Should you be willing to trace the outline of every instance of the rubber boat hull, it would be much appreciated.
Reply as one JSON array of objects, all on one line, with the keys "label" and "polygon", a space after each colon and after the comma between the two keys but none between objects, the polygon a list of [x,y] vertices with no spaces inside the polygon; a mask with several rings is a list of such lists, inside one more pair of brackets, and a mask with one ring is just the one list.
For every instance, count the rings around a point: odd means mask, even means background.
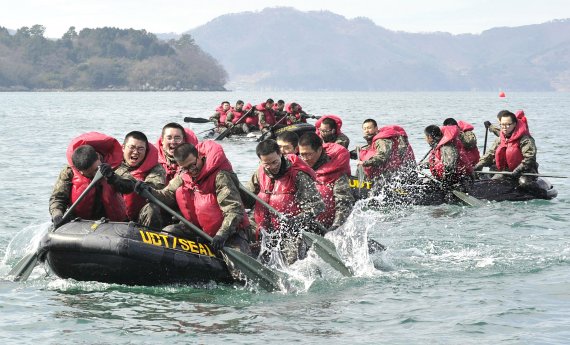
[{"label": "rubber boat hull", "polygon": [[[316,129],[314,125],[307,123],[299,123],[286,126],[282,127],[273,131],[271,135],[266,138],[275,138],[279,134],[286,131],[289,131],[297,133],[300,136],[305,133],[310,132],[315,132]],[[240,140],[244,140],[249,141],[253,139],[258,139],[262,135],[261,131],[254,131],[247,134],[232,134],[225,139]],[[212,139],[218,136],[219,133],[217,133],[212,130],[212,131],[204,136],[205,139]]]},{"label": "rubber boat hull", "polygon": [[[549,181],[543,178],[537,178],[535,189],[529,190],[522,189],[514,185],[507,179],[501,179],[497,180],[491,179],[477,180],[467,189],[466,193],[476,198],[491,201],[526,201],[536,199],[541,199],[550,200],[557,196],[557,191]],[[388,204],[438,205],[449,202],[450,201],[443,192],[432,184],[419,181],[417,184],[389,188],[385,188],[380,194],[383,196],[382,201]],[[353,195],[357,200],[366,198],[373,193],[378,194],[378,192],[374,192],[374,187],[372,183],[368,181],[359,181],[357,177],[350,177],[349,181]],[[459,204],[459,200],[451,200]]]},{"label": "rubber boat hull", "polygon": [[55,231],[45,235],[40,244],[41,257],[55,274],[62,278],[70,278],[80,281],[93,281],[132,285],[157,285],[183,283],[199,283],[212,281],[229,283],[233,280],[224,261],[214,255],[213,249],[195,239],[175,237],[163,232],[157,232],[133,223],[103,222],[77,220],[62,226]]}]

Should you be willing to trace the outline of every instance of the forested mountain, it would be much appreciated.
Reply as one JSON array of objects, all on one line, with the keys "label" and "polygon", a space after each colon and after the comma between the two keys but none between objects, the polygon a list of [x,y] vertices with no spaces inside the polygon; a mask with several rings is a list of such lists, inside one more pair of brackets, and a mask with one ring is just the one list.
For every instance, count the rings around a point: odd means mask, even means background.
[{"label": "forested mountain", "polygon": [[499,89],[538,91],[561,90],[570,91],[570,20],[562,20],[541,24],[510,28],[495,28],[478,35],[469,34],[427,33],[416,34],[391,31],[378,26],[366,18],[349,19],[327,11],[302,12],[291,8],[269,8],[259,12],[246,12],[221,16],[200,27],[188,31],[202,48],[220,61],[230,74],[229,88],[293,90],[395,90],[412,91],[435,90],[484,90],[495,91]]},{"label": "forested mountain", "polygon": [[219,63],[200,48],[189,35],[182,35],[178,40],[160,41],[155,35],[142,30],[109,28],[83,29],[78,34],[72,26],[61,39],[53,40],[44,37],[45,28],[40,25],[19,28],[12,36],[6,28],[0,27],[0,90],[36,90],[40,89],[93,90],[109,89],[116,90],[223,90],[227,79],[227,73]]}]

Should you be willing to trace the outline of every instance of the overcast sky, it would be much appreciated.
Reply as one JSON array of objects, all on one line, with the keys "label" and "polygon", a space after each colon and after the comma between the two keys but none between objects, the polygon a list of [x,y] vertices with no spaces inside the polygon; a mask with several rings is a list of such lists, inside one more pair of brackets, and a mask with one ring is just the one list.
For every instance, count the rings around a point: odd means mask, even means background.
[{"label": "overcast sky", "polygon": [[455,34],[466,33],[478,33],[491,28],[501,26],[516,26],[541,23],[555,19],[570,18],[570,0],[344,0],[286,0],[272,1],[250,0],[246,1],[232,0],[206,0],[200,1],[178,0],[5,0],[0,16],[0,25],[12,29],[39,24],[46,26],[46,37],[60,37],[70,26],[74,26],[79,30],[86,27],[93,28],[107,26],[123,28],[145,29],[150,32],[159,33],[173,32],[180,33],[204,24],[216,17],[224,14],[248,11],[259,11],[266,7],[289,6],[303,11],[316,10],[328,10],[351,19],[360,16],[368,17],[378,25],[388,29],[411,32],[424,32],[443,31]]}]

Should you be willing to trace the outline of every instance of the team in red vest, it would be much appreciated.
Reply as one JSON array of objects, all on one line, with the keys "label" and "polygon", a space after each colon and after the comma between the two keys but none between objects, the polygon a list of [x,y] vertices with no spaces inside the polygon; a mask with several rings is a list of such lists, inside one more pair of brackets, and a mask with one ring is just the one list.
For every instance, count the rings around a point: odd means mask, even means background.
[{"label": "team in red vest", "polygon": [[76,205],[74,215],[83,219],[96,220],[105,217],[113,221],[127,221],[127,212],[122,193],[127,193],[133,188],[134,184],[131,180],[122,178],[114,173],[113,169],[120,165],[123,157],[120,143],[116,139],[97,132],[88,132],[72,140],[67,150],[68,165],[62,170],[54,187],[49,203],[50,214],[55,225],[59,224],[66,209],[74,203],[91,182],[99,168],[104,177],[95,187],[90,190],[81,202]]},{"label": "team in red vest", "polygon": [[[137,131],[132,131],[126,135],[122,146],[123,152],[123,159],[121,164],[114,172],[120,176],[131,179],[133,181],[144,181],[156,189],[162,189],[165,185],[165,171],[162,165],[158,161],[158,149],[150,143],[144,133]],[[162,229],[163,221],[162,223],[161,209],[155,204],[148,203],[148,201],[132,191],[123,195],[126,206],[128,219],[143,225],[155,229]]]},{"label": "team in red vest", "polygon": [[[271,243],[271,248],[276,248],[283,255],[283,259],[289,264],[304,256],[303,242],[299,230],[310,220],[315,218],[319,214],[324,211],[325,207],[315,184],[316,174],[302,159],[292,154],[282,156],[278,144],[273,140],[269,139],[258,144],[256,151],[261,163],[249,182],[247,188],[261,199],[283,214],[288,221],[281,220],[267,209],[260,203],[253,199],[246,199],[247,206],[254,208],[254,215],[257,226],[256,238],[268,236],[263,240]],[[267,258],[268,252],[262,252],[262,257]]]},{"label": "team in red vest", "polygon": [[473,168],[466,155],[462,144],[459,138],[459,129],[456,125],[439,127],[435,125],[429,125],[424,131],[427,141],[431,148],[428,159],[428,166],[432,176],[441,182],[446,186],[452,186],[472,179]]},{"label": "team in red vest", "polygon": [[158,162],[164,167],[166,174],[166,179],[165,183],[168,184],[170,180],[174,178],[180,170],[179,166],[173,156],[173,153],[176,147],[183,143],[190,143],[194,145],[198,145],[198,140],[194,132],[187,128],[182,127],[179,123],[169,123],[163,127],[161,135],[157,142],[156,146],[158,149]]},{"label": "team in red vest", "polygon": [[306,133],[299,138],[299,156],[315,171],[317,188],[325,205],[325,211],[319,214],[316,219],[319,222],[329,231],[335,230],[346,221],[352,210],[354,202],[354,198],[350,189],[348,177],[350,174],[350,155],[347,149],[340,145],[335,143],[323,143],[321,138],[314,133]]},{"label": "team in red vest", "polygon": [[[475,170],[481,170],[484,166],[489,166],[493,167],[499,171],[508,171],[512,172],[512,176],[521,187],[532,187],[536,178],[521,175],[524,173],[538,173],[538,164],[536,160],[536,156],[537,150],[535,142],[528,129],[528,123],[524,114],[518,116],[506,110],[502,110],[497,116],[499,120],[501,131],[499,137],[475,166]],[[501,178],[502,175],[498,175],[493,178]]]}]

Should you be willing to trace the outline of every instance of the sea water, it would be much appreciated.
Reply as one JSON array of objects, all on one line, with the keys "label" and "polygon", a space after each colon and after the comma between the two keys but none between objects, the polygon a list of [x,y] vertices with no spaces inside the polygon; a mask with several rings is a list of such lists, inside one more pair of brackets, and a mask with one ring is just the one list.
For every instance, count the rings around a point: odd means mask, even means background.
[{"label": "sea water", "polygon": [[[473,123],[481,151],[485,141],[484,120],[495,122],[497,111],[524,109],[537,145],[541,174],[569,175],[570,93],[508,93],[505,99],[494,93],[372,93],[286,92],[248,93],[244,92],[208,93],[91,93],[0,93],[0,303],[0,337],[3,343],[82,344],[233,343],[390,344],[566,344],[570,338],[570,249],[568,179],[550,179],[559,192],[558,199],[492,203],[476,208],[453,205],[401,207],[374,211],[358,203],[348,222],[331,236],[345,262],[356,271],[356,277],[343,277],[313,255],[289,268],[294,291],[269,293],[246,287],[210,283],[191,286],[131,286],[64,280],[49,274],[39,265],[26,283],[6,281],[7,273],[23,255],[33,250],[49,225],[48,200],[58,174],[66,162],[65,153],[69,141],[83,132],[96,131],[114,136],[120,141],[130,130],[142,130],[155,143],[164,124],[181,121],[186,116],[209,117],[222,100],[259,103],[270,97],[300,103],[310,115],[337,114],[343,118],[343,130],[351,139],[351,147],[364,144],[360,127],[364,119],[373,118],[381,125],[398,124],[405,128],[418,159],[429,150],[422,131],[429,124],[440,124],[447,116]],[[229,139],[221,142],[241,181],[247,181],[257,166],[254,141]],[[368,255],[363,243],[367,235],[389,247],[386,252]],[[189,124],[195,132],[207,130],[210,124]],[[487,149],[496,138],[489,133]]]}]

